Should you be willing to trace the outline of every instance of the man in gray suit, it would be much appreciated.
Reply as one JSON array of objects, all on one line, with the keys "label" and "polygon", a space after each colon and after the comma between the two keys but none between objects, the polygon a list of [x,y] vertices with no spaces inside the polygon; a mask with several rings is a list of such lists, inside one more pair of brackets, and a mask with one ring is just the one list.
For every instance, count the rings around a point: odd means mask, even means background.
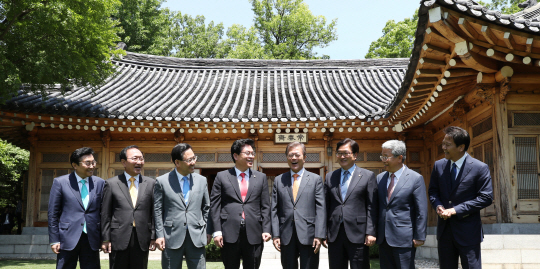
[{"label": "man in gray suit", "polygon": [[406,146],[404,142],[397,140],[391,140],[383,143],[381,156],[386,172],[377,175],[379,208],[379,213],[377,242],[379,246],[380,256],[385,258],[380,260],[380,269],[415,269],[414,261],[416,248],[423,245],[426,237],[427,217],[427,202],[426,189],[423,177],[402,163],[406,157]]},{"label": "man in gray suit", "polygon": [[156,233],[156,245],[162,251],[162,268],[181,269],[184,255],[189,269],[196,269],[206,268],[205,262],[205,246],[209,240],[206,234],[206,227],[210,203],[207,185],[207,179],[199,174],[193,173],[195,164],[197,159],[190,145],[185,143],[179,143],[173,149],[171,155],[176,168],[171,172],[157,178],[154,190],[154,210]]},{"label": "man in gray suit", "polygon": [[284,269],[298,269],[298,257],[300,257],[300,269],[319,268],[319,249],[326,235],[326,218],[324,189],[321,177],[304,169],[303,165],[306,160],[306,150],[305,145],[299,142],[291,142],[286,149],[286,154],[289,166],[291,170],[275,178],[272,194],[272,205],[271,209],[273,242],[276,249],[281,252],[281,264]]}]

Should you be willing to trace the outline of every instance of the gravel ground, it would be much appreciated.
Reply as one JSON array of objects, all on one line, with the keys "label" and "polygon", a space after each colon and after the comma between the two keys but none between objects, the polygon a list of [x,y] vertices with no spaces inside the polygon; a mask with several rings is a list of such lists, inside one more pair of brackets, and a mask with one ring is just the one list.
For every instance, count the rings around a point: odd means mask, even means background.
[{"label": "gravel ground", "polygon": [[438,260],[432,259],[415,259],[415,268],[418,269],[439,269],[439,265]]}]

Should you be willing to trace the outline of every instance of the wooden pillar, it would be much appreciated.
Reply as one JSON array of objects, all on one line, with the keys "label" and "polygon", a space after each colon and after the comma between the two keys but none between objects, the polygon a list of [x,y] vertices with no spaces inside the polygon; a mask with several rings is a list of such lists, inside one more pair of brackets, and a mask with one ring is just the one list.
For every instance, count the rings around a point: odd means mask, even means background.
[{"label": "wooden pillar", "polygon": [[328,173],[332,171],[333,170],[332,161],[332,157],[334,156],[328,156],[328,152],[327,149],[328,147],[332,147],[332,133],[331,133],[327,131],[324,135],[323,138],[325,142],[324,144],[324,148],[325,154],[324,152],[325,160],[324,164],[326,167],[326,173]]},{"label": "wooden pillar", "polygon": [[496,206],[497,222],[500,223],[512,223],[512,217],[511,192],[510,163],[509,159],[510,153],[510,139],[508,131],[508,123],[507,106],[506,102],[501,99],[501,96],[498,91],[494,96],[493,114],[495,117],[496,130],[494,134],[495,164],[493,183],[494,189],[494,193],[495,201],[499,202]]},{"label": "wooden pillar", "polygon": [[101,155],[101,172],[100,177],[104,179],[108,179],[113,175],[109,175],[109,171],[108,169],[110,165],[110,136],[110,132],[111,131],[107,130],[101,132],[101,136],[103,144]]},{"label": "wooden pillar", "polygon": [[34,128],[34,130],[28,133],[28,139],[30,143],[30,152],[28,176],[26,212],[26,217],[25,215],[26,222],[25,227],[33,227],[34,219],[34,215],[37,221],[37,214],[39,214],[39,202],[37,198],[40,195],[37,193],[39,189],[40,179],[38,178],[39,174],[37,170],[37,151],[36,147],[37,143],[37,128]]}]

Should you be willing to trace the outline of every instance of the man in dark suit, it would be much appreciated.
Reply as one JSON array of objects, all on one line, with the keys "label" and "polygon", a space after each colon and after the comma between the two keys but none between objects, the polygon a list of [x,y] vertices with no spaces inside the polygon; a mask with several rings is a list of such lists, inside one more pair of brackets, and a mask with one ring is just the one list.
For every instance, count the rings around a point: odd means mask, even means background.
[{"label": "man in dark suit", "polygon": [[426,238],[427,218],[427,202],[426,189],[423,177],[403,164],[406,157],[406,146],[404,142],[397,140],[391,140],[383,143],[381,156],[386,172],[377,175],[379,212],[377,241],[380,257],[385,257],[380,260],[381,269],[415,269],[414,261],[416,248],[424,244]]},{"label": "man in dark suit", "polygon": [[337,143],[336,156],[341,168],[327,174],[325,182],[325,191],[327,211],[327,233],[329,264],[330,269],[347,269],[349,262],[352,269],[370,268],[369,257],[369,246],[375,244],[376,238],[377,216],[378,208],[376,176],[373,172],[356,166],[355,161],[359,151],[359,146],[354,140],[347,138]]},{"label": "man in dark suit", "polygon": [[79,259],[81,269],[100,268],[99,255],[99,250],[101,246],[101,230],[100,219],[102,196],[105,180],[92,175],[96,165],[91,148],[85,147],[76,150],[71,154],[70,161],[72,166],[75,171],[70,174],[55,178],[51,188],[48,207],[48,221],[49,241],[53,252],[57,254],[57,269],[64,268],[75,269]]},{"label": "man in dark suit", "polygon": [[207,182],[207,178],[193,172],[197,157],[189,144],[179,143],[172,149],[171,156],[176,168],[169,173],[158,177],[154,190],[155,204],[154,202],[157,240],[156,244],[162,252],[162,269],[181,269],[184,255],[188,269],[206,269],[205,246],[211,238],[207,234],[207,223],[210,205]]},{"label": "man in dark suit", "polygon": [[240,259],[242,259],[244,269],[259,268],[263,249],[263,243],[271,239],[270,200],[266,175],[252,169],[255,155],[254,141],[250,139],[239,139],[234,142],[231,148],[231,154],[236,167],[218,173],[215,179],[210,197],[211,203],[211,217],[214,241],[217,246],[222,248],[222,258],[226,269],[238,269],[240,265]]},{"label": "man in dark suit", "polygon": [[272,206],[271,210],[273,243],[276,249],[281,252],[281,264],[284,269],[298,269],[298,257],[300,257],[300,269],[319,268],[319,250],[322,242],[326,236],[326,212],[323,181],[320,176],[304,169],[303,165],[307,158],[305,145],[299,142],[291,142],[287,147],[285,152],[289,166],[291,170],[275,178],[272,194]]},{"label": "man in dark suit", "polygon": [[470,136],[464,129],[452,125],[444,130],[445,134],[442,145],[446,158],[435,162],[431,176],[429,188],[429,199],[439,215],[437,229],[439,261],[442,269],[453,269],[458,268],[458,258],[462,259],[461,264],[464,269],[473,268],[481,268],[481,251],[480,244],[483,240],[483,234],[480,210],[490,205],[493,200],[493,192],[490,172],[487,165],[472,157],[466,153],[470,143]]},{"label": "man in dark suit", "polygon": [[105,182],[101,215],[102,235],[102,250],[110,255],[110,269],[147,269],[149,250],[155,250],[154,240],[155,236],[153,213],[153,192],[155,180],[141,175],[144,164],[144,158],[142,152],[134,144],[121,150],[120,159],[125,169],[124,173],[109,179]]}]

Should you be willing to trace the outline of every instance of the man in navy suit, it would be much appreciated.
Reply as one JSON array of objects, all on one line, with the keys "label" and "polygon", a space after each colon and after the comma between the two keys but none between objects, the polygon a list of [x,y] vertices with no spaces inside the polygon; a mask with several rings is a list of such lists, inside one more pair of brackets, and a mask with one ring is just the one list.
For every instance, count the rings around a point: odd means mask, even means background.
[{"label": "man in navy suit", "polygon": [[92,174],[96,165],[91,148],[84,147],[76,150],[71,154],[70,161],[72,166],[75,171],[70,174],[55,178],[51,188],[48,209],[48,221],[49,241],[53,252],[57,254],[57,268],[75,269],[79,259],[81,269],[87,269],[100,268],[99,251],[101,245],[100,220],[102,193],[106,181]]},{"label": "man in navy suit", "polygon": [[458,268],[458,257],[461,258],[462,269],[475,268],[481,268],[481,253],[480,244],[483,240],[483,234],[480,210],[490,205],[493,200],[493,192],[490,172],[487,165],[472,157],[466,153],[470,143],[470,136],[464,129],[452,125],[444,130],[445,134],[442,145],[446,158],[435,162],[431,176],[429,190],[429,199],[439,215],[437,228],[438,250],[441,269],[453,269]]},{"label": "man in navy suit", "polygon": [[426,237],[427,217],[427,202],[426,189],[423,177],[403,164],[406,157],[406,146],[403,141],[391,140],[383,143],[381,156],[386,172],[377,175],[379,208],[379,213],[377,242],[379,246],[380,256],[385,258],[380,260],[381,269],[415,269],[414,261],[416,248],[423,245]]}]

